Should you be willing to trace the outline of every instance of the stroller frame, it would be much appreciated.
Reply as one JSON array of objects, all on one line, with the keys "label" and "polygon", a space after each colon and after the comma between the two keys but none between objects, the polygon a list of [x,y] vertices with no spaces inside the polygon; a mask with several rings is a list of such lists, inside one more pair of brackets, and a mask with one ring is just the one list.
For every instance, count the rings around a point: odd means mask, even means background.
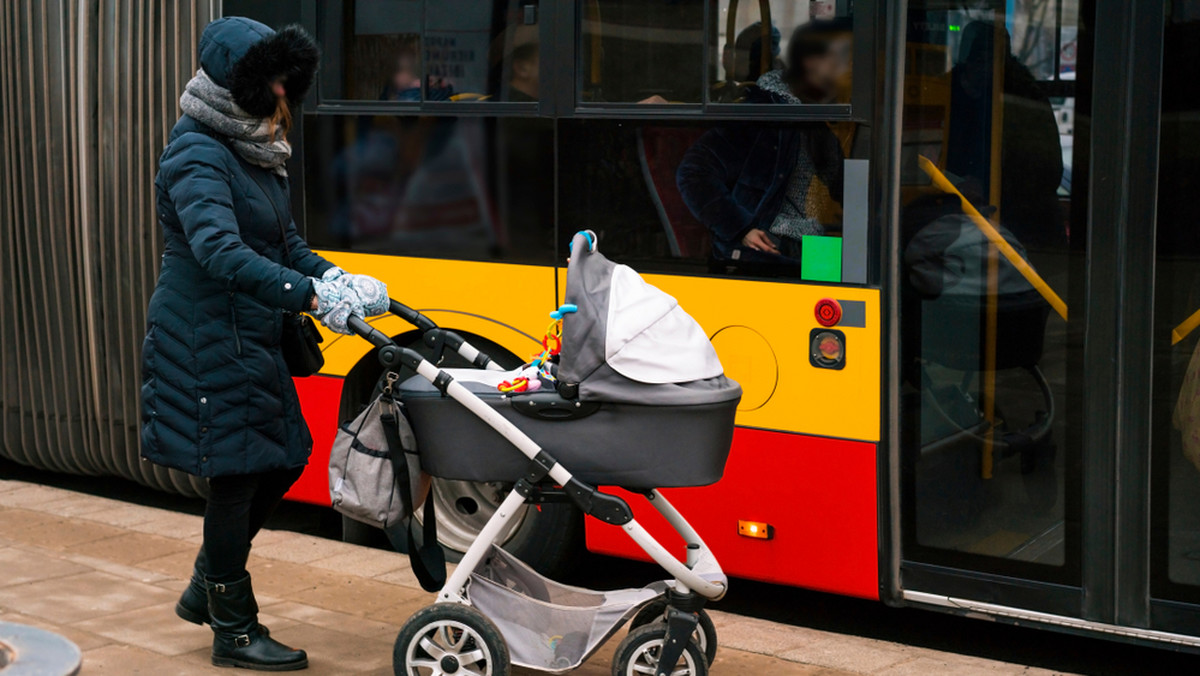
[{"label": "stroller frame", "polygon": [[[524,432],[438,366],[414,350],[395,344],[389,337],[358,316],[351,316],[347,326],[355,333],[378,347],[378,360],[388,372],[407,366],[492,428],[530,460],[525,476],[517,477],[513,488],[480,532],[438,594],[435,604],[471,605],[468,589],[472,577],[523,504],[566,498],[577,505],[585,515],[622,528],[644,552],[673,578],[664,584],[666,603],[666,633],[655,655],[657,675],[673,674],[698,629],[704,603],[721,599],[727,591],[727,578],[707,545],[685,518],[656,488],[642,493],[686,543],[686,558],[682,562],[635,520],[631,507],[622,497],[603,492],[575,478],[572,473]],[[421,330],[423,342],[436,350],[438,363],[447,347],[479,369],[505,370],[454,332],[442,329],[422,314],[392,299],[388,310]],[[603,644],[602,639],[578,662],[565,669],[553,669],[525,664],[554,674],[574,668]],[[632,609],[604,636],[606,640],[637,608]],[[697,666],[694,674],[705,675],[708,664]],[[638,604],[642,608],[662,595]]]}]

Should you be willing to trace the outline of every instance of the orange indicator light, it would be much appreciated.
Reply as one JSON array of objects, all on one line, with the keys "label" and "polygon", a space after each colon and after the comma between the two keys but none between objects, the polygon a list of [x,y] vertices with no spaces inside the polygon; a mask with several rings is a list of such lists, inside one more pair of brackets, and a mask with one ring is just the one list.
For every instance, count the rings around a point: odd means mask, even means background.
[{"label": "orange indicator light", "polygon": [[770,540],[774,538],[774,528],[769,524],[762,522],[738,520],[738,534],[742,536],[755,539]]}]

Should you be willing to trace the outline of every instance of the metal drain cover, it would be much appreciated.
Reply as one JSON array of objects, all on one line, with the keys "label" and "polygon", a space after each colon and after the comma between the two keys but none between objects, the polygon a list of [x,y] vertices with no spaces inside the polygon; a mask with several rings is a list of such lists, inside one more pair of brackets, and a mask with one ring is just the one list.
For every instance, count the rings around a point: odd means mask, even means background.
[{"label": "metal drain cover", "polygon": [[74,676],[79,673],[81,664],[81,652],[75,644],[63,637],[48,631],[14,623],[0,622],[0,676]]}]

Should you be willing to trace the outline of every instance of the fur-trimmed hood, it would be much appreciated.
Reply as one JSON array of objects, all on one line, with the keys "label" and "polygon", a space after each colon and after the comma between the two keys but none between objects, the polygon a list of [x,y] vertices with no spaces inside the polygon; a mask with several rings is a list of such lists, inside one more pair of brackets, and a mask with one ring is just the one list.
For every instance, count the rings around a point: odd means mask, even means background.
[{"label": "fur-trimmed hood", "polygon": [[237,105],[254,117],[269,117],[275,110],[275,98],[270,89],[271,81],[286,75],[285,88],[289,102],[293,105],[299,104],[312,84],[319,61],[320,52],[315,40],[302,28],[295,25],[286,27],[277,32],[264,24],[244,17],[223,17],[212,22],[205,28],[200,41],[200,65],[217,85],[230,90]]}]

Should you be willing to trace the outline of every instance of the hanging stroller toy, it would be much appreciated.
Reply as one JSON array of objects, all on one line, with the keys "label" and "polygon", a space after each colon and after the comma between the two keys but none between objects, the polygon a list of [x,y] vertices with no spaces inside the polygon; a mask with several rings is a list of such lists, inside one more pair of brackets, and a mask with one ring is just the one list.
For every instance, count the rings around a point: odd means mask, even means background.
[{"label": "hanging stroller toy", "polygon": [[[598,253],[593,232],[576,233],[568,269],[565,305],[558,310],[562,335],[549,339],[539,363],[506,373],[458,336],[440,329],[422,315],[393,301],[391,310],[423,330],[427,342],[450,346],[478,369],[440,369],[414,351],[396,346],[388,337],[356,317],[349,323],[355,332],[379,346],[379,358],[389,373],[406,366],[418,374],[396,386],[415,434],[422,470],[435,477],[459,480],[513,482],[513,488],[469,548],[433,604],[411,616],[394,644],[394,672],[400,676],[431,676],[437,674],[507,675],[512,664],[558,674],[578,667],[632,616],[632,628],[612,659],[614,676],[650,675],[705,676],[716,649],[715,629],[702,608],[725,594],[728,579],[699,535],[657,489],[712,484],[721,478],[730,449],[740,385],[725,377],[717,355],[699,325],[668,295],[648,284],[629,267],[612,263]],[[622,529],[673,578],[640,588],[603,592],[563,585],[546,579],[499,547],[497,540],[524,502],[572,501],[587,515]],[[630,506],[620,497],[599,491],[597,485],[618,486],[644,495],[686,541],[686,559],[682,563],[635,520]],[[536,379],[540,386],[517,391],[514,381]]]}]

